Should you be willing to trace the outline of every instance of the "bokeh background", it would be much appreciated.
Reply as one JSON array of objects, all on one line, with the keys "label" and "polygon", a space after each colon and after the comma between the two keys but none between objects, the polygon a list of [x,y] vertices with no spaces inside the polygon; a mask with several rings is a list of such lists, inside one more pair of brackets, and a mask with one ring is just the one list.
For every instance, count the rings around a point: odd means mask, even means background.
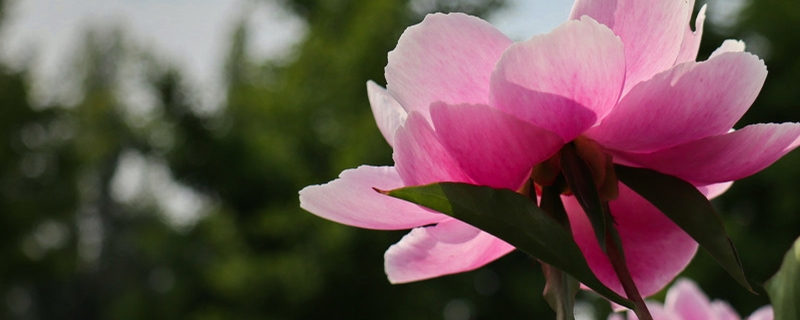
[{"label": "bokeh background", "polygon": [[[486,17],[520,41],[565,18],[570,4],[555,7],[519,5],[525,1],[477,0],[253,0],[237,2],[238,18],[193,32],[180,22],[197,14],[193,10],[209,1],[174,1],[185,6],[166,17],[177,21],[170,27],[153,28],[154,42],[131,35],[131,26],[162,26],[147,20],[125,24],[112,18],[84,24],[78,37],[70,37],[41,25],[18,22],[35,13],[17,9],[34,0],[0,0],[0,275],[0,319],[548,319],[555,318],[541,297],[544,282],[538,264],[517,251],[479,270],[412,284],[390,285],[383,274],[383,252],[405,233],[356,229],[323,220],[298,208],[297,191],[307,185],[328,182],[344,169],[364,164],[391,165],[391,151],[373,123],[364,85],[370,78],[384,85],[383,67],[402,30],[432,11],[463,11]],[[738,285],[702,251],[682,275],[696,280],[709,296],[729,301],[743,315],[769,302],[760,285],[776,271],[784,254],[800,230],[800,152],[794,152],[763,172],[739,182],[715,202],[738,249],[745,269],[761,295],[752,295]],[[800,121],[800,2],[792,0],[711,0],[700,60],[727,38],[745,39],[749,50],[764,58],[770,72],[762,94],[740,123]],[[604,319],[610,308],[603,300],[583,292],[578,308],[582,319]],[[40,52],[49,43],[26,42],[30,28],[43,28],[66,54],[43,59]],[[221,59],[203,58],[202,46],[204,33],[211,33],[223,47],[212,47]],[[52,1],[64,6],[43,20],[69,18],[71,6]],[[164,7],[138,15],[159,19]],[[160,41],[184,50],[165,52]],[[267,46],[259,37],[284,39]]]}]

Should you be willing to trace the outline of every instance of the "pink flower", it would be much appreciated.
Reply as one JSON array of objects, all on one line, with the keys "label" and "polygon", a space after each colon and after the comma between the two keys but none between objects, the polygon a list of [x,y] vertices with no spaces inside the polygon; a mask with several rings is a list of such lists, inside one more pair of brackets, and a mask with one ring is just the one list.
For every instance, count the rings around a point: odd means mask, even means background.
[{"label": "pink flower", "polygon": [[[694,33],[689,26],[694,1],[632,0],[577,0],[569,20],[549,33],[516,44],[483,20],[462,14],[434,14],[406,30],[389,56],[385,74],[388,85],[386,91],[371,81],[366,85],[378,127],[394,151],[395,167],[364,166],[342,172],[339,178],[327,184],[308,187],[300,191],[301,207],[317,215],[343,224],[372,229],[413,229],[385,253],[385,269],[391,283],[403,283],[471,270],[487,264],[513,250],[512,246],[482,231],[444,215],[376,193],[372,187],[386,190],[443,181],[454,181],[517,190],[528,179],[532,167],[556,154],[564,144],[579,138],[593,142],[617,163],[649,168],[687,180],[709,197],[719,195],[734,181],[760,171],[799,145],[800,124],[755,124],[735,131],[731,128],[748,109],[760,90],[767,72],[762,60],[744,51],[744,43],[728,40],[705,62],[694,62],[701,38],[705,7],[700,11]],[[649,203],[621,183],[619,198],[609,203],[618,226],[630,272],[641,293],[646,296],[658,291],[686,266],[696,251],[697,244]],[[616,292],[623,292],[614,271],[596,241],[590,223],[573,197],[563,196],[574,236],[596,276]]]},{"label": "pink flower", "polygon": [[[737,320],[741,319],[736,312],[727,303],[718,300],[710,301],[694,282],[687,279],[679,279],[667,292],[665,303],[663,305],[657,302],[648,301],[647,304],[654,320],[693,320],[697,319],[708,320]],[[772,320],[774,316],[773,310],[771,306],[767,305],[756,310],[747,320]],[[620,314],[611,314],[608,319],[611,320],[622,320],[625,318]],[[628,312],[627,320],[638,320],[637,316],[632,312]]]}]

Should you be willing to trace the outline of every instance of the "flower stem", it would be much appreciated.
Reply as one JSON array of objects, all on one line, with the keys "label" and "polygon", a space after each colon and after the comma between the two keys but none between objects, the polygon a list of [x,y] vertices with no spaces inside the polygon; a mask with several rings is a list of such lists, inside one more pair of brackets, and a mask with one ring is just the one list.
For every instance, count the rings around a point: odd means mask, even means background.
[{"label": "flower stem", "polygon": [[[616,228],[610,228],[606,235],[607,237],[607,248],[606,253],[615,271],[628,299],[632,301],[635,306],[634,310],[639,320],[653,320],[653,319],[642,297],[637,288],[627,267],[618,234]],[[608,207],[606,203],[606,208]]]},{"label": "flower stem", "polygon": [[580,286],[578,281],[564,272],[552,266],[542,263],[542,267],[546,282],[545,288],[543,292],[543,296],[550,306],[556,313],[556,320],[574,320],[574,314],[575,296]]},{"label": "flower stem", "polygon": [[[545,288],[543,292],[543,296],[550,306],[556,313],[556,319],[561,320],[574,320],[574,313],[575,297],[579,289],[580,285],[576,279],[564,272],[552,266],[542,263],[542,267],[546,282]],[[569,222],[561,197],[561,193],[566,183],[563,176],[559,176],[552,186],[543,186],[540,206],[544,212],[552,217],[557,221],[571,234]],[[536,201],[536,197],[528,194],[532,201]]]},{"label": "flower stem", "polygon": [[[609,205],[609,199],[601,198],[591,167],[587,163],[587,159],[583,159],[573,145],[569,144],[563,147],[561,162],[563,173],[568,185],[589,219],[594,230],[599,245],[610,261],[628,299],[634,303],[634,311],[640,320],[653,320],[633,280],[625,261],[622,244]],[[594,165],[598,168],[605,168],[610,166],[604,165]],[[606,161],[610,161],[610,158],[594,157]]]}]

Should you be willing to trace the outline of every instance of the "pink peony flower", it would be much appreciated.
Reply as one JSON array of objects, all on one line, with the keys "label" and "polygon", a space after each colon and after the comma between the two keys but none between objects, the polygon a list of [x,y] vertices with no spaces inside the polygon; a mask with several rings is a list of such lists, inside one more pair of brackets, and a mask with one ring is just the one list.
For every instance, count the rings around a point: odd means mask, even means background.
[{"label": "pink peony flower", "polygon": [[[516,44],[482,19],[462,14],[434,14],[404,31],[395,50],[389,53],[385,74],[388,85],[386,90],[371,81],[366,84],[378,127],[394,151],[395,167],[364,166],[342,172],[339,178],[324,185],[310,186],[300,191],[301,207],[323,218],[358,227],[374,229],[413,229],[385,253],[385,269],[391,283],[409,282],[471,270],[487,264],[513,250],[511,245],[460,221],[375,192],[373,187],[385,190],[445,181],[462,182],[516,190],[528,180],[532,167],[556,154],[564,144],[579,138],[612,156],[615,163],[648,168],[691,182],[710,198],[722,193],[733,181],[760,171],[799,145],[800,123],[754,124],[735,131],[731,128],[750,107],[761,88],[767,73],[764,62],[744,51],[744,43],[728,40],[706,61],[695,62],[702,33],[705,7],[699,13],[694,33],[689,27],[694,1],[630,0],[577,0],[569,20],[549,33]],[[609,204],[618,227],[630,272],[641,293],[646,296],[657,292],[690,262],[698,245],[646,200],[620,183],[620,196]],[[563,196],[574,237],[598,278],[616,292],[623,293],[611,264],[598,245],[589,221],[573,196]]]},{"label": "pink peony flower", "polygon": [[[655,320],[693,320],[697,319],[708,320],[737,320],[741,319],[736,312],[727,303],[718,300],[710,301],[694,282],[687,279],[679,279],[667,292],[665,303],[663,305],[657,302],[647,301],[648,307],[654,319]],[[760,308],[747,318],[749,320],[772,320],[774,317],[773,308],[768,305]],[[621,320],[626,319],[620,314],[611,314],[608,319],[611,320]],[[638,320],[638,317],[632,312],[628,312],[627,320]]]}]

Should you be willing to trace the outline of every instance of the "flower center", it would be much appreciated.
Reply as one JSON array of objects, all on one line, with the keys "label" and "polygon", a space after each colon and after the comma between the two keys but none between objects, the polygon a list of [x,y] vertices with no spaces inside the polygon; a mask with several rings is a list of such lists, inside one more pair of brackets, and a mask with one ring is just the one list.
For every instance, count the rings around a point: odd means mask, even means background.
[{"label": "flower center", "polygon": [[[586,164],[590,169],[595,186],[603,200],[608,201],[616,199],[619,193],[617,180],[613,165],[612,156],[604,151],[602,147],[595,141],[580,135],[579,137],[564,146],[561,150],[545,161],[540,163],[533,167],[531,174],[531,179],[540,190],[542,186],[550,186],[554,184],[559,177],[563,175],[561,163],[561,159],[564,148],[573,148],[576,153]],[[572,195],[571,190],[565,185],[562,194]]]}]

